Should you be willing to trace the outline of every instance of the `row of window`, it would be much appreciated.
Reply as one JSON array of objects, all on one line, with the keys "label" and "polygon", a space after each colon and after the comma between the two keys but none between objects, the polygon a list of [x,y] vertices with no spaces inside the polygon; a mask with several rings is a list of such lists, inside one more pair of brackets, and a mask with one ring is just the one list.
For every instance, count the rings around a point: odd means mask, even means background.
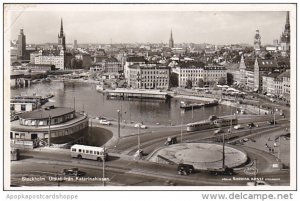
[{"label": "row of window", "polygon": [[[34,126],[40,126],[49,125],[49,119],[45,120],[33,120],[21,119],[19,120],[21,125]],[[68,114],[61,117],[51,119],[51,125],[53,125],[65,122],[66,121],[73,119],[76,116],[73,113],[72,114]]]},{"label": "row of window", "polygon": [[[78,152],[81,153],[88,154],[99,155],[102,153],[98,151],[86,150],[82,149],[78,149]],[[71,152],[72,151],[73,152],[77,152],[76,148],[72,148]]]}]

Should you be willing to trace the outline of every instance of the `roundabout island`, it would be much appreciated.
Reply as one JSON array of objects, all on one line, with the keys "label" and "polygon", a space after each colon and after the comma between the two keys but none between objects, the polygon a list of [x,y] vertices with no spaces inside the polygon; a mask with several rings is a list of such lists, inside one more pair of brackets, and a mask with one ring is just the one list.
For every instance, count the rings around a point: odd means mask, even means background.
[{"label": "roundabout island", "polygon": [[[223,148],[222,144],[210,143],[185,143],[181,144],[177,144],[161,148],[151,155],[148,159],[149,161],[159,163],[167,164],[171,163],[176,164],[182,163],[189,164],[193,165],[195,169],[201,170],[205,170],[218,168],[222,168],[223,154]],[[235,148],[231,146],[225,146],[225,165],[230,168],[238,167],[246,163],[247,159],[247,154],[243,151],[239,149]]]}]

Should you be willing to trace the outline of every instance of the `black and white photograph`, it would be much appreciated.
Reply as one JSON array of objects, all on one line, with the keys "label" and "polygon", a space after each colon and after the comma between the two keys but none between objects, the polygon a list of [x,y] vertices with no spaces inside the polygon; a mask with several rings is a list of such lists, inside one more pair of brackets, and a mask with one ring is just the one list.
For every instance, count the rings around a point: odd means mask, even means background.
[{"label": "black and white photograph", "polygon": [[70,189],[75,190],[217,190],[296,190],[296,4],[108,4],[36,4],[6,3],[3,7],[3,68],[4,92],[3,97],[4,125],[3,136],[4,164],[4,190]]}]

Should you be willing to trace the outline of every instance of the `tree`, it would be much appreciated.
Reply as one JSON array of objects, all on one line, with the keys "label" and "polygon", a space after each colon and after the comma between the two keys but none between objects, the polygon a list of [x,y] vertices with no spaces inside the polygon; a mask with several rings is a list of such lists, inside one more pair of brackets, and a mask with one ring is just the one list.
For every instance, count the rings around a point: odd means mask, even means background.
[{"label": "tree", "polygon": [[234,81],[233,79],[233,75],[231,73],[227,73],[227,83],[228,85],[232,85]]},{"label": "tree", "polygon": [[227,84],[226,83],[226,81],[225,77],[221,77],[220,79],[219,77],[218,84],[223,85]]},{"label": "tree", "polygon": [[204,82],[202,78],[200,78],[197,83],[197,86],[201,88],[205,87],[204,86]]},{"label": "tree", "polygon": [[187,80],[186,83],[186,88],[191,89],[192,87],[192,81],[191,80]]},{"label": "tree", "polygon": [[170,83],[171,87],[178,87],[178,74],[175,73],[171,73],[170,78]]}]

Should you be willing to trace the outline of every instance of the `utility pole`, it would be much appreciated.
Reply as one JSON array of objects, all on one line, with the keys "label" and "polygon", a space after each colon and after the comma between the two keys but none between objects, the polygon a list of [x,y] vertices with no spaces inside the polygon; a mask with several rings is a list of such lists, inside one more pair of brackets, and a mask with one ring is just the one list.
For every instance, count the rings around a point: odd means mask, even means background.
[{"label": "utility pole", "polygon": [[255,169],[254,180],[256,183],[257,174],[258,170],[257,169],[257,160],[255,157],[254,161]]},{"label": "utility pole", "polygon": [[181,110],[181,143],[183,143],[183,110]]},{"label": "utility pole", "polygon": [[138,124],[138,152],[140,149],[140,124]]},{"label": "utility pole", "polygon": [[274,119],[273,118],[274,122],[273,121],[274,124],[274,128],[276,125],[276,120],[275,109],[273,107],[273,111]]},{"label": "utility pole", "polygon": [[223,140],[223,145],[222,149],[223,147],[222,154],[222,167],[225,171],[225,138],[224,134],[225,136],[224,131],[222,136]]},{"label": "utility pole", "polygon": [[73,101],[73,107],[75,111],[75,95]]},{"label": "utility pole", "polygon": [[50,147],[51,143],[51,128],[50,130],[51,122],[51,117],[49,114],[48,123],[49,121],[48,134],[48,147]]},{"label": "utility pole", "polygon": [[192,121],[194,118],[193,105],[192,106]]},{"label": "utility pole", "polygon": [[104,146],[103,148],[103,153],[102,164],[102,168],[103,172],[102,170],[103,175],[102,180],[103,178],[103,186],[105,186],[105,157],[106,151]]}]

